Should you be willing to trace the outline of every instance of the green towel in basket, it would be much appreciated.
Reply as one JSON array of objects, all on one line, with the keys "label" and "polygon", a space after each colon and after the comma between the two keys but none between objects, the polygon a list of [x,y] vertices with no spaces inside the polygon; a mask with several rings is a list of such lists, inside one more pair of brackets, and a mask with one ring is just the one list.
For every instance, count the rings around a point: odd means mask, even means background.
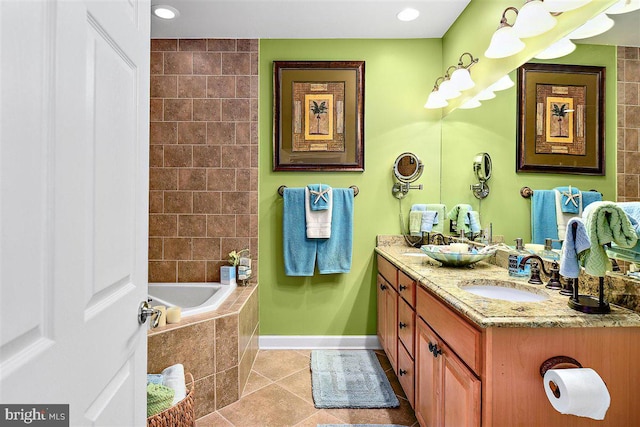
[{"label": "green towel in basket", "polygon": [[173,389],[159,384],[149,383],[147,386],[147,418],[165,410],[172,406],[172,403],[175,392]]}]

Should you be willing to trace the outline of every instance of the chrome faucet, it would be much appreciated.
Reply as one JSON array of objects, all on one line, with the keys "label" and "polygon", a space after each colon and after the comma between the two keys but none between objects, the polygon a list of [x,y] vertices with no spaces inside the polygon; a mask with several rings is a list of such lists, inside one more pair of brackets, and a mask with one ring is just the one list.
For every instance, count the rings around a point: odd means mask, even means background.
[{"label": "chrome faucet", "polygon": [[[528,283],[535,284],[541,284],[543,283],[540,277],[540,267],[546,276],[550,277],[545,287],[552,289],[561,289],[562,287],[560,280],[559,265],[556,261],[553,261],[550,271],[546,270],[543,260],[537,255],[530,255],[522,258],[518,268],[523,268],[526,263],[530,261],[531,267],[531,274]],[[534,259],[540,262],[538,262],[529,260]]]}]

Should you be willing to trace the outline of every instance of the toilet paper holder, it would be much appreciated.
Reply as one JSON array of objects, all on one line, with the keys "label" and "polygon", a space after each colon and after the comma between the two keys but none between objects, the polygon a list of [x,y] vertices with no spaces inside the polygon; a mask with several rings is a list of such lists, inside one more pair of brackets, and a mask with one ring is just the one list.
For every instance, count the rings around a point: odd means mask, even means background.
[{"label": "toilet paper holder", "polygon": [[[540,366],[540,374],[543,378],[548,370],[565,365],[572,365],[575,367],[581,368],[583,367],[580,362],[575,359],[568,356],[554,356],[544,361]],[[560,397],[560,392],[558,386],[551,380],[549,386],[555,397],[558,398]]]}]

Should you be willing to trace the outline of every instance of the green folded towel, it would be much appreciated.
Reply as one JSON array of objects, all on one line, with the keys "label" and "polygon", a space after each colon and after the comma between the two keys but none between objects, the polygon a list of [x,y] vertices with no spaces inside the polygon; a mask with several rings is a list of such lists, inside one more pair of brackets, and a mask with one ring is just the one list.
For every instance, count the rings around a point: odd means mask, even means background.
[{"label": "green folded towel", "polygon": [[591,243],[591,248],[584,252],[581,258],[583,260],[586,273],[598,277],[604,276],[606,271],[611,271],[612,266],[603,246],[608,243],[614,243],[623,248],[629,248],[634,246],[637,242],[638,238],[634,229],[628,217],[622,208],[612,202],[595,202],[586,207],[583,213],[583,217],[588,235]]},{"label": "green folded towel", "polygon": [[467,204],[457,204],[448,212],[447,217],[451,220],[456,222],[456,229],[458,233],[463,230],[465,234],[469,233],[470,231],[469,219],[468,214],[472,209],[471,205]]},{"label": "green folded towel", "polygon": [[149,383],[147,386],[147,417],[149,417],[159,413],[171,407],[175,391],[168,387],[159,384]]}]

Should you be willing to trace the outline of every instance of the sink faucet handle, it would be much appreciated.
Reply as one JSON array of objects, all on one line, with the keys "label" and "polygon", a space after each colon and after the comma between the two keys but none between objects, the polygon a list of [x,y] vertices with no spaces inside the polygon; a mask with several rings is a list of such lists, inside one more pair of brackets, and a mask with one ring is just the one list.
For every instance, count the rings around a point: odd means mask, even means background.
[{"label": "sink faucet handle", "polygon": [[557,261],[553,261],[550,270],[549,276],[549,280],[545,287],[551,289],[562,289],[562,285],[560,281],[559,265]]}]

